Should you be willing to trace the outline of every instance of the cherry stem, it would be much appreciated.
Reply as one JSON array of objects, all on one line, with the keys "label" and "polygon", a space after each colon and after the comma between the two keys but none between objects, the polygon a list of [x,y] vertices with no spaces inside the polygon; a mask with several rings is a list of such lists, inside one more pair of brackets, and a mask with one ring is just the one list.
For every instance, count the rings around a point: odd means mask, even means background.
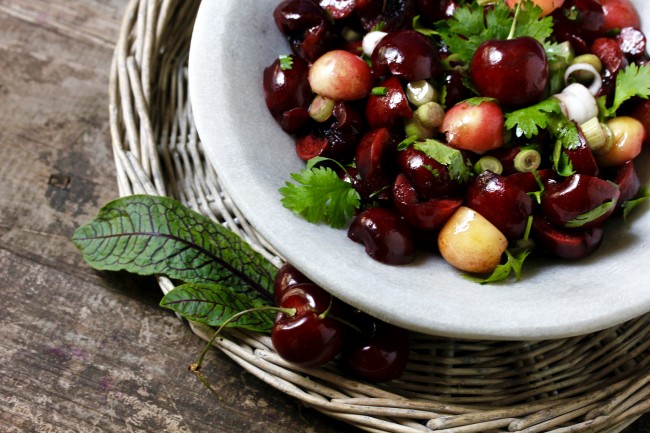
[{"label": "cherry stem", "polygon": [[262,307],[257,307],[241,311],[231,316],[219,327],[208,341],[196,362],[192,364],[188,367],[188,370],[195,374],[200,381],[219,399],[221,400],[221,398],[205,377],[200,371],[204,359],[210,349],[224,328],[244,315],[264,311],[272,311],[281,312],[288,315],[293,316],[298,313],[295,308],[285,308],[270,306],[264,306]]},{"label": "cherry stem", "polygon": [[509,33],[507,37],[508,40],[513,39],[515,34],[516,26],[521,6],[521,2],[518,2],[515,7],[513,22],[510,29]]}]

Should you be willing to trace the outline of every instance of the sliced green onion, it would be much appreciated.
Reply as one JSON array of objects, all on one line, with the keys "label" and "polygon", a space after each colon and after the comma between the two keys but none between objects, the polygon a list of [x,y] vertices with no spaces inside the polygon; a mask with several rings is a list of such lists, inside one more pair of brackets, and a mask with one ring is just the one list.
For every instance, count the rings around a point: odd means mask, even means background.
[{"label": "sliced green onion", "polygon": [[376,96],[386,96],[388,92],[388,88],[386,87],[373,87],[371,91],[371,95]]},{"label": "sliced green onion", "polygon": [[514,168],[519,172],[529,172],[533,171],[537,169],[541,163],[541,156],[539,152],[535,149],[527,148],[528,149],[523,149],[515,156],[514,161]]},{"label": "sliced green onion", "polygon": [[406,93],[408,101],[417,107],[418,107],[424,104],[435,101],[437,98],[436,90],[428,81],[424,80],[417,80],[408,83],[406,87]]},{"label": "sliced green onion", "polygon": [[501,162],[495,157],[491,156],[483,156],[474,164],[474,169],[477,174],[481,174],[485,171],[490,171],[496,174],[501,174],[503,171],[503,166]]},{"label": "sliced green onion", "polygon": [[320,95],[316,95],[312,101],[309,108],[309,114],[311,118],[318,122],[323,122],[330,118],[333,113],[335,102],[334,100],[324,97]]},{"label": "sliced green onion", "polygon": [[433,138],[434,134],[434,130],[424,127],[415,117],[410,119],[405,119],[404,123],[404,127],[406,136],[415,136],[419,139],[426,139]]},{"label": "sliced green onion", "polygon": [[435,102],[429,102],[422,105],[416,109],[414,113],[414,117],[418,120],[423,127],[427,129],[433,129],[437,128],[441,125],[444,118],[445,113],[443,107],[439,104]]},{"label": "sliced green onion", "polygon": [[612,144],[611,135],[611,131],[608,126],[600,123],[598,117],[594,117],[580,125],[580,128],[590,148],[595,155],[605,155],[611,148]]}]

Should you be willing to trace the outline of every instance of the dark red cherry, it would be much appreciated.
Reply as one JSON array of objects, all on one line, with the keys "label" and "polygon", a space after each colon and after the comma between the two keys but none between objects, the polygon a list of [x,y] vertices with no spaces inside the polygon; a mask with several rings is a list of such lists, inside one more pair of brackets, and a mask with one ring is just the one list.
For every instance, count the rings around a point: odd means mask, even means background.
[{"label": "dark red cherry", "polygon": [[495,226],[511,241],[520,238],[526,229],[528,218],[532,213],[534,201],[518,183],[514,183],[511,178],[496,174],[490,171],[485,171],[470,181],[466,193],[466,205],[483,216]]},{"label": "dark red cherry", "polygon": [[357,147],[355,161],[358,175],[375,193],[387,187],[391,184],[393,177],[393,168],[390,164],[394,159],[397,143],[397,139],[393,137],[388,129],[383,128],[370,131],[363,136]]},{"label": "dark red cherry", "polygon": [[312,92],[308,80],[308,63],[297,56],[293,61],[292,69],[282,69],[280,60],[276,59],[273,64],[266,68],[263,75],[263,85],[265,97],[265,101],[270,112],[283,129],[289,133],[295,133],[305,126],[309,119],[308,109],[312,99]]},{"label": "dark red cherry", "polygon": [[319,3],[322,8],[326,10],[330,14],[332,18],[336,20],[345,18],[349,16],[353,12],[356,5],[356,0],[320,0]]},{"label": "dark red cherry", "polygon": [[523,37],[507,40],[493,40],[485,42],[479,46],[472,58],[471,65],[471,72],[472,80],[478,92],[483,96],[496,98],[505,108],[518,108],[534,104],[545,97],[549,74],[548,60],[543,46],[536,40],[530,37]]},{"label": "dark red cherry", "polygon": [[[547,185],[542,196],[541,207],[544,214],[552,224],[558,227],[577,227],[584,228],[598,226],[613,213],[620,195],[619,187],[612,182],[588,175],[575,174],[568,177],[560,183]],[[585,219],[587,213],[609,202],[614,202],[614,206],[609,207],[607,211],[600,215]],[[579,219],[583,222],[578,223]]]},{"label": "dark red cherry", "polygon": [[286,291],[295,285],[303,283],[312,283],[312,281],[292,265],[286,262],[279,270],[274,281],[274,297],[276,305],[279,305],[282,297]]},{"label": "dark red cherry", "polygon": [[342,354],[345,364],[354,375],[371,382],[384,382],[396,379],[402,376],[407,364],[410,350],[409,332],[405,330],[362,313],[358,313],[351,321],[358,328],[360,332],[351,331],[348,335],[348,340],[344,346]]},{"label": "dark red cherry", "polygon": [[348,232],[348,237],[356,242],[364,244],[366,253],[374,259],[383,263],[396,265],[409,263],[415,258],[415,248],[413,234],[410,228],[396,212],[382,208],[370,208],[357,215],[350,225]]},{"label": "dark red cherry", "polygon": [[272,329],[271,337],[274,348],[282,358],[290,362],[303,367],[318,367],[324,365],[338,355],[343,345],[344,325],[329,314],[337,310],[331,308],[336,299],[315,284],[303,283],[294,286],[285,292],[280,301],[280,308],[295,309],[295,314],[279,313]]},{"label": "dark red cherry", "polygon": [[578,128],[578,140],[569,148],[564,150],[576,173],[592,176],[599,176],[600,171],[595,158],[580,128]]},{"label": "dark red cherry", "polygon": [[577,54],[585,54],[585,48],[597,37],[603,36],[605,31],[605,15],[602,7],[598,0],[565,0],[561,8],[556,9],[552,15],[554,23],[554,34],[558,41],[562,42],[566,41],[570,42]]},{"label": "dark red cherry", "polygon": [[393,201],[396,209],[408,224],[416,229],[423,230],[439,230],[460,206],[464,200],[457,198],[435,198],[423,201],[419,200],[417,192],[411,182],[404,173],[397,175],[392,191],[393,193]]},{"label": "dark red cherry", "polygon": [[453,15],[458,6],[458,0],[418,0],[418,5],[423,17],[430,22],[434,22],[449,18]]},{"label": "dark red cherry", "polygon": [[376,129],[384,127],[390,129],[400,124],[404,118],[411,118],[413,115],[403,88],[397,77],[389,77],[378,85],[387,89],[386,95],[372,95],[368,97],[366,108],[366,117],[368,125],[371,129]]},{"label": "dark red cherry", "polygon": [[414,30],[404,30],[390,33],[381,40],[374,50],[372,56],[372,68],[376,77],[385,77],[391,75],[399,77],[407,81],[411,81],[434,78],[438,76],[442,70],[437,50],[431,39]]},{"label": "dark red cherry", "polygon": [[397,163],[401,172],[405,174],[415,189],[420,199],[425,200],[436,198],[443,198],[457,194],[459,188],[458,184],[451,179],[447,167],[434,159],[430,157],[423,152],[412,147],[408,148],[400,152],[397,157]]},{"label": "dark red cherry", "polygon": [[287,38],[294,52],[309,62],[313,62],[326,52],[336,47],[339,42],[333,24],[324,9],[314,0],[283,0],[275,9],[273,14],[277,27]]},{"label": "dark red cherry", "polygon": [[555,256],[565,259],[577,259],[585,257],[596,251],[602,242],[604,232],[602,226],[594,226],[576,230],[569,230],[560,228],[550,223],[546,218],[540,217],[534,217],[531,232],[532,237],[538,245]]},{"label": "dark red cherry", "polygon": [[621,205],[627,201],[636,197],[639,191],[641,183],[636,170],[635,169],[633,161],[631,160],[618,167],[613,182],[619,186],[620,195],[619,200],[619,205]]},{"label": "dark red cherry", "polygon": [[623,52],[620,45],[616,40],[611,38],[602,37],[594,40],[594,41],[590,47],[590,52],[599,57],[605,70],[611,74],[614,74],[628,66],[628,61]]},{"label": "dark red cherry", "polygon": [[361,24],[366,31],[370,31],[380,25],[382,26],[382,30],[389,33],[404,29],[411,28],[413,19],[418,14],[416,0],[357,0],[357,4],[355,10],[360,19]]}]

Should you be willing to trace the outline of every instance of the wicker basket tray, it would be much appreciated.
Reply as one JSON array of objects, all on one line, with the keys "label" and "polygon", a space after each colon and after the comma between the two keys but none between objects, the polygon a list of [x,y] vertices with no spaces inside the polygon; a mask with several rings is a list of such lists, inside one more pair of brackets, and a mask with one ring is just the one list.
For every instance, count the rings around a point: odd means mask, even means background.
[{"label": "wicker basket tray", "polygon": [[[650,409],[650,314],[616,327],[592,334],[565,339],[541,341],[472,341],[413,334],[412,352],[407,371],[401,379],[379,386],[362,383],[345,377],[334,362],[322,369],[308,370],[297,368],[284,361],[274,352],[268,336],[232,330],[214,345],[252,374],[279,390],[326,414],[371,432],[415,433],[420,432],[618,432]],[[171,196],[230,228],[279,266],[283,261],[247,223],[221,187],[218,175],[205,159],[192,118],[187,89],[187,60],[193,24],[200,2],[196,0],[131,0],[126,11],[111,70],[110,91],[110,112],[111,130],[120,196],[141,193]],[[213,331],[201,325],[189,324],[197,335],[207,340]],[[160,287],[166,294],[173,286],[169,280],[160,278]]]}]

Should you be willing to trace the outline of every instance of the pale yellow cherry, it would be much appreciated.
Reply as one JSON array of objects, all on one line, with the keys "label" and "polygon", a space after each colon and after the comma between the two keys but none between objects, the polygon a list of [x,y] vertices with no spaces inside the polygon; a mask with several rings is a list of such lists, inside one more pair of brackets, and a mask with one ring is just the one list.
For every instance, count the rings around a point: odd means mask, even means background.
[{"label": "pale yellow cherry", "polygon": [[439,251],[444,259],[453,266],[463,271],[473,273],[490,273],[500,264],[502,256],[508,245],[506,237],[496,227],[480,214],[468,207],[460,206],[440,231],[438,238]]}]

